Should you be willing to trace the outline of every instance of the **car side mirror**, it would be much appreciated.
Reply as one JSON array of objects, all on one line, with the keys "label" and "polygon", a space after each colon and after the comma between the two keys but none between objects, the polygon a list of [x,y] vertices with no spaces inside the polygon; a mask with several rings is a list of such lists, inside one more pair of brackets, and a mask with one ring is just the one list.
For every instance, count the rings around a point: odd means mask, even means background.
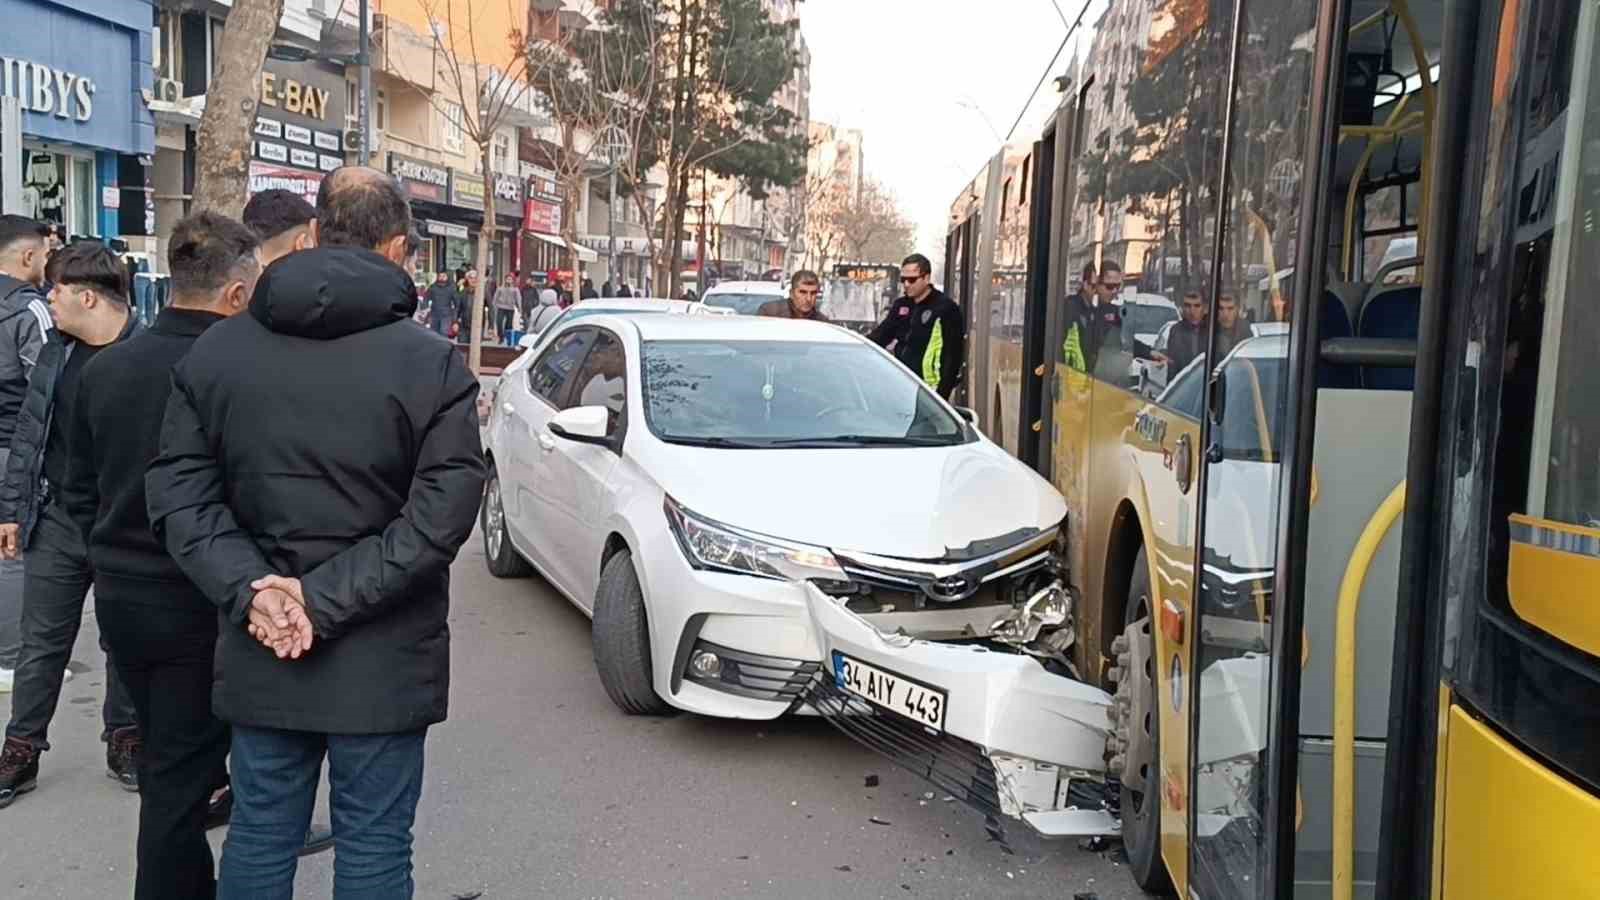
[{"label": "car side mirror", "polygon": [[533,348],[536,344],[539,336],[539,332],[532,332],[522,335],[518,342],[518,347],[525,350]]},{"label": "car side mirror", "polygon": [[1227,379],[1223,369],[1220,365],[1212,374],[1208,386],[1210,396],[1209,413],[1211,419],[1210,440],[1207,450],[1207,460],[1212,463],[1220,463],[1224,457],[1222,438],[1223,426],[1226,411]]},{"label": "car side mirror", "polygon": [[978,420],[978,414],[972,408],[963,406],[956,406],[955,411],[970,424],[976,425]]},{"label": "car side mirror", "polygon": [[565,409],[559,412],[550,420],[548,427],[552,434],[570,441],[609,447],[612,441],[607,432],[609,412],[604,406],[582,406]]}]

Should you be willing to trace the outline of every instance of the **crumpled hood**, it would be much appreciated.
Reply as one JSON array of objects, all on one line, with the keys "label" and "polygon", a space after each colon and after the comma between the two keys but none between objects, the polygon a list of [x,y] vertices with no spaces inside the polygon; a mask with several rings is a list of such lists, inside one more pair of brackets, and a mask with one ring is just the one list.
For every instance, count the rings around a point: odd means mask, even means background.
[{"label": "crumpled hood", "polygon": [[259,280],[249,308],[251,315],[273,332],[320,340],[330,340],[407,319],[414,314],[417,300],[413,281],[403,270],[375,252],[359,248],[335,247],[314,249],[291,254],[268,267]]},{"label": "crumpled hood", "polygon": [[771,536],[830,548],[907,559],[935,560],[973,544],[1025,530],[1054,528],[1066,514],[1064,499],[1050,484],[990,442],[980,441],[949,447],[828,449],[719,450],[655,444],[645,468],[657,475],[664,490],[691,511],[732,526]]}]

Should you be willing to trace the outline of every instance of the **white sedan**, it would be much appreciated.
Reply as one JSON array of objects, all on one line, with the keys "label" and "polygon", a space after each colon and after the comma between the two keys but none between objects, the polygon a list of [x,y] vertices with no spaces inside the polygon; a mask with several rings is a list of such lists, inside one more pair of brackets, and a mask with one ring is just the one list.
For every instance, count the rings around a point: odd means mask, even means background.
[{"label": "white sedan", "polygon": [[[803,321],[713,316],[596,315],[564,322],[504,371],[488,430],[489,473],[482,523],[489,570],[502,578],[538,572],[593,620],[593,648],[607,695],[626,713],[653,714],[679,709],[723,717],[769,719],[796,709],[825,660],[840,688],[936,729],[945,726],[947,686],[900,682],[865,656],[823,655],[835,642],[816,624],[810,605],[816,597],[889,640],[1002,641],[1061,670],[1070,654],[1069,600],[1061,586],[1059,537],[1065,502],[1048,483],[977,433],[965,412],[949,406],[883,350],[845,329]],[[952,714],[952,731],[980,709],[976,701]]]}]

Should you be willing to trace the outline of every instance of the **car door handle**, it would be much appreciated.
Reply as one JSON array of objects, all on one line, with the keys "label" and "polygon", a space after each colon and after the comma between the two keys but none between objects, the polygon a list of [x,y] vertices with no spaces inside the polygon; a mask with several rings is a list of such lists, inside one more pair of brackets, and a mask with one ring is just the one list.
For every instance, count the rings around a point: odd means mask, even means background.
[{"label": "car door handle", "polygon": [[537,437],[537,441],[542,450],[546,452],[552,452],[556,446],[556,442],[553,436],[547,433],[540,433]]}]

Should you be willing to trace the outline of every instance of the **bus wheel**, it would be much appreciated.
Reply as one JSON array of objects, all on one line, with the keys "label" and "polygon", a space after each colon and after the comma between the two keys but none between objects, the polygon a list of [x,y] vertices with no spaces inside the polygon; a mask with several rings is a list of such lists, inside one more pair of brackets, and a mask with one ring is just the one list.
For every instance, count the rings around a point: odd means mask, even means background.
[{"label": "bus wheel", "polygon": [[1137,884],[1145,891],[1169,896],[1173,887],[1161,854],[1160,748],[1159,713],[1156,707],[1155,676],[1151,630],[1152,603],[1147,555],[1142,547],[1136,558],[1129,588],[1123,633],[1115,638],[1112,645],[1118,663],[1111,674],[1116,680],[1116,692],[1110,712],[1113,734],[1111,770],[1121,778],[1122,834],[1132,873]]}]

